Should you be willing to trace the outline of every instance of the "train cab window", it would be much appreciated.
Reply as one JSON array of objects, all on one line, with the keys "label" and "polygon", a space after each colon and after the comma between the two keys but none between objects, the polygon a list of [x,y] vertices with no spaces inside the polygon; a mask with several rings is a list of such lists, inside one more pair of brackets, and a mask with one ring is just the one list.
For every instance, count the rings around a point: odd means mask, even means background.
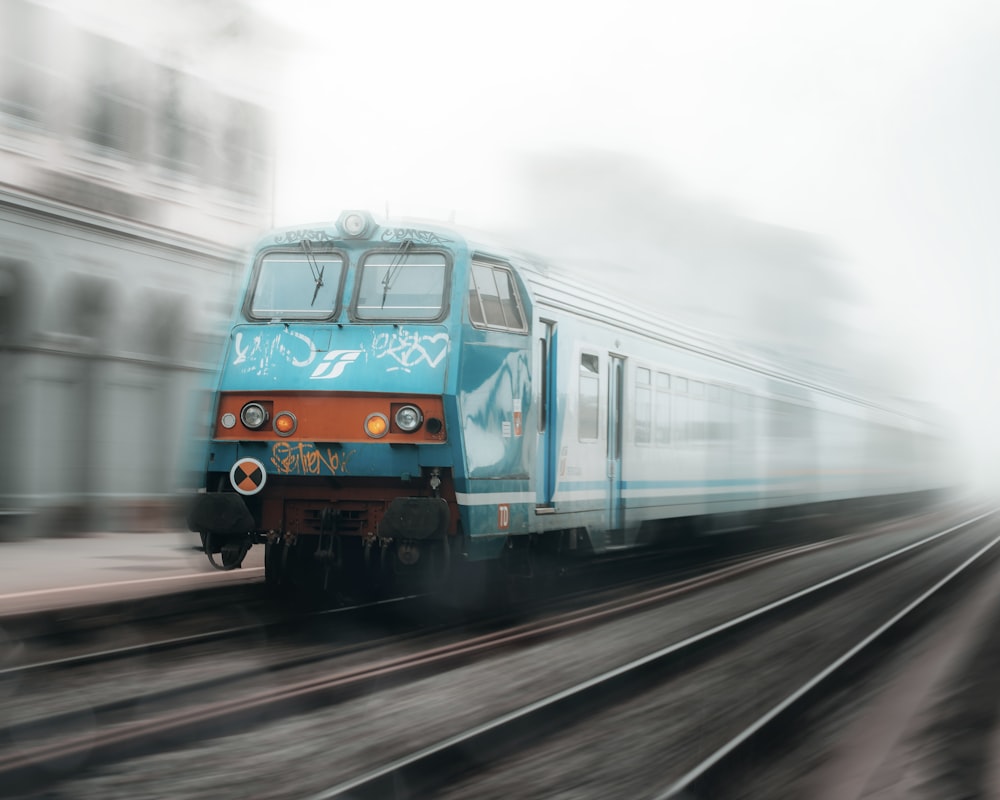
[{"label": "train cab window", "polygon": [[340,294],[344,267],[343,257],[338,253],[307,250],[302,252],[273,252],[265,254],[258,265],[253,286],[246,310],[249,317],[255,319],[328,319],[339,313]]},{"label": "train cab window", "polygon": [[599,381],[600,363],[599,356],[582,352],[580,362],[579,378],[578,429],[578,436],[580,440],[597,440],[599,436]]},{"label": "train cab window", "polygon": [[414,251],[404,247],[398,250],[370,253],[362,261],[354,305],[354,317],[359,320],[438,320],[445,314],[448,283],[448,261],[443,253]]},{"label": "train cab window", "polygon": [[471,269],[469,299],[469,319],[475,327],[516,332],[527,332],[523,307],[511,270],[503,266],[474,261]]}]

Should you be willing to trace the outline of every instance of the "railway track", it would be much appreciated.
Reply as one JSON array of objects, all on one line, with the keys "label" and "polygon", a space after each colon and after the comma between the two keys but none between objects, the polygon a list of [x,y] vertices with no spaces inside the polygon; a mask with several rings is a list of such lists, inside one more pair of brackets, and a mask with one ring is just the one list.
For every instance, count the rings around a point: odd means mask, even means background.
[{"label": "railway track", "polygon": [[[218,701],[154,715],[146,719],[126,723],[115,720],[113,706],[100,710],[108,715],[109,726],[89,730],[82,736],[66,736],[0,756],[0,779],[7,785],[27,789],[52,777],[59,763],[76,760],[92,764],[138,756],[232,732],[251,722],[255,725],[322,704],[326,705],[384,690],[387,686],[413,683],[425,675],[450,671],[465,663],[607,621],[670,602],[676,598],[811,551],[850,540],[842,539],[760,556],[674,585],[652,588],[627,598],[549,616],[542,620],[419,651],[400,658],[389,658],[360,668],[341,669],[321,678],[312,677]],[[690,637],[677,651],[691,652],[699,642],[718,634],[710,631],[699,637]],[[65,727],[66,719],[49,719],[45,729]],[[869,570],[891,559],[887,557],[865,567]],[[751,618],[732,622],[736,627],[747,623]],[[927,540],[927,545],[945,533]],[[912,546],[892,557],[911,551]],[[846,580],[854,571],[837,580]]]},{"label": "railway track", "polygon": [[[377,601],[303,607],[276,605],[258,586],[243,586],[184,592],[172,595],[61,608],[0,618],[8,643],[14,643],[0,668],[0,678],[46,669],[71,668],[182,648],[275,631],[311,620],[328,618],[368,607],[390,606],[415,600],[417,595],[390,597]],[[860,532],[843,536],[819,526],[797,532],[793,538],[770,530],[758,538],[713,536],[696,553],[668,548],[628,552],[579,563],[565,579],[559,593],[568,602],[599,590],[613,590],[616,584],[631,585],[644,574],[653,582],[675,582],[759,558],[796,552],[790,541],[805,539],[807,545],[824,547],[882,533],[886,526],[870,519]],[[226,624],[234,608],[249,622],[237,625]],[[903,520],[919,520],[921,513],[888,520],[891,526]],[[706,546],[726,554],[718,557],[706,553]],[[114,632],[113,643],[108,643],[107,632]],[[218,626],[204,631],[206,621]],[[779,520],[777,526],[798,520]]]},{"label": "railway track", "polygon": [[907,621],[988,554],[995,555],[1000,536],[996,536],[966,558],[859,641],[797,687],[683,775],[653,795],[654,800],[668,800],[684,796],[685,791],[700,796],[719,796],[715,788],[723,781],[728,782],[748,752],[758,745],[763,749],[773,746],[773,742],[762,742],[801,713],[804,706],[828,695],[832,688],[839,688],[838,679],[870,651],[884,644]]},{"label": "railway track", "polygon": [[[587,722],[596,711],[647,691],[690,667],[693,659],[705,659],[735,636],[806,606],[873,571],[972,526],[992,514],[983,514],[771,603],[582,682],[426,746],[309,796],[311,800],[325,800],[338,797],[443,796],[451,782],[476,766],[477,759],[469,753],[490,753],[490,760],[531,749],[538,739]],[[714,796],[707,788],[730,768],[730,759],[738,758],[773,726],[795,711],[816,689],[948,585],[959,575],[996,549],[1000,536],[995,536],[865,637],[677,777],[649,795],[658,799]],[[476,781],[462,786],[455,796],[462,796]],[[407,787],[401,796],[398,787]],[[593,796],[603,796],[598,789]]]},{"label": "railway track", "polygon": [[347,615],[365,613],[378,608],[383,608],[413,600],[413,596],[400,596],[372,602],[304,612],[272,619],[261,620],[241,625],[219,628],[203,631],[78,652],[68,655],[40,660],[26,660],[20,663],[0,668],[0,678],[23,675],[44,670],[69,669],[107,663],[140,655],[144,656],[219,642],[240,637],[265,635],[270,632],[276,635],[302,624]]},{"label": "railway track", "polygon": [[[7,758],[0,756],[0,778],[18,786],[33,772],[43,771],[67,759],[86,758],[93,760],[124,757],[226,732],[246,721],[280,717],[300,700],[329,702],[366,691],[371,684],[414,679],[428,670],[447,669],[490,652],[568,633],[579,628],[660,604],[669,599],[799,555],[832,546],[847,539],[819,542],[764,554],[663,586],[661,576],[654,586],[622,598],[546,616],[539,621],[504,628],[474,637],[463,636],[457,641],[359,668],[339,671],[319,679],[307,678],[265,691],[256,691],[221,702],[196,705],[175,713],[163,713],[143,722],[121,725],[121,717],[137,707],[153,709],[257,678],[333,663],[351,653],[374,650],[386,644],[401,645],[401,635],[366,639],[356,644],[289,658],[190,684],[123,698],[0,727],[0,739],[23,742],[50,737],[50,731],[87,729],[84,734],[53,741]],[[149,651],[140,645],[91,653],[4,670],[0,675],[98,664]],[[156,642],[145,646],[155,652],[257,632],[258,626],[242,626]],[[370,610],[368,605],[315,612],[314,617]],[[411,633],[413,642],[428,635],[424,629]],[[497,624],[496,620],[486,620],[486,628]],[[573,598],[560,598],[562,604]]]}]

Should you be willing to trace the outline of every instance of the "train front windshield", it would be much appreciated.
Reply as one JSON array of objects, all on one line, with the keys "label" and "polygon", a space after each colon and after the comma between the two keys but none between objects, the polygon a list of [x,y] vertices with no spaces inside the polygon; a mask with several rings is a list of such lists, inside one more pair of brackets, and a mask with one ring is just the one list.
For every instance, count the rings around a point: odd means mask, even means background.
[{"label": "train front windshield", "polygon": [[436,252],[414,253],[375,252],[366,256],[362,262],[355,308],[356,317],[360,320],[433,320],[440,318],[445,310],[448,265],[445,255]]},{"label": "train front windshield", "polygon": [[248,309],[249,316],[256,319],[323,319],[333,317],[338,310],[344,263],[340,253],[274,253],[265,255],[260,264]]}]

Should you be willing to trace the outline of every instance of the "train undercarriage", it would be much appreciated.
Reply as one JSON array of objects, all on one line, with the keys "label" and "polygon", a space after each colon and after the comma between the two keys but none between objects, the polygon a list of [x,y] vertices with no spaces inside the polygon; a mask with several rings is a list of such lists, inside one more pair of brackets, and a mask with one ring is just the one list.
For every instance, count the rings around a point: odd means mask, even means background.
[{"label": "train undercarriage", "polygon": [[[266,582],[276,588],[352,594],[378,595],[401,590],[428,591],[450,581],[454,564],[465,560],[459,511],[449,471],[432,469],[418,478],[405,477],[389,483],[384,479],[272,476],[267,492],[247,496],[228,490],[199,494],[187,519],[190,529],[200,531],[204,550],[215,568],[227,570],[239,568],[252,545],[263,545]],[[220,479],[218,486],[224,490],[226,482]]]},{"label": "train undercarriage", "polygon": [[404,494],[408,486],[398,485],[392,497],[387,494],[384,481],[355,481],[337,488],[346,494],[340,499],[331,499],[331,486],[317,486],[314,480],[287,478],[275,481],[278,490],[266,496],[245,497],[231,491],[200,494],[187,521],[192,530],[200,531],[204,551],[216,569],[230,570],[239,568],[253,545],[263,546],[266,584],[280,593],[286,592],[357,597],[375,597],[403,593],[423,593],[453,590],[462,596],[483,592],[520,593],[515,587],[547,584],[569,561],[593,551],[585,530],[507,536],[497,558],[483,562],[470,560],[457,506],[448,475],[435,473],[426,485],[437,487],[423,495]]}]

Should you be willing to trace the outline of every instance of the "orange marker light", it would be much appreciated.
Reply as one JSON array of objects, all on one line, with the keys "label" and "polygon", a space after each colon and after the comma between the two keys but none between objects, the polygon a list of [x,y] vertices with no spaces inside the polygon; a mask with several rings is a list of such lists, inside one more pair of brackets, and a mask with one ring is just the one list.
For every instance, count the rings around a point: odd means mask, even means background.
[{"label": "orange marker light", "polygon": [[381,438],[388,432],[388,420],[386,416],[380,413],[372,413],[366,419],[364,425],[366,433],[373,438]]},{"label": "orange marker light", "polygon": [[289,412],[280,412],[274,419],[273,425],[275,432],[282,436],[287,436],[294,432],[297,426],[296,418]]}]

